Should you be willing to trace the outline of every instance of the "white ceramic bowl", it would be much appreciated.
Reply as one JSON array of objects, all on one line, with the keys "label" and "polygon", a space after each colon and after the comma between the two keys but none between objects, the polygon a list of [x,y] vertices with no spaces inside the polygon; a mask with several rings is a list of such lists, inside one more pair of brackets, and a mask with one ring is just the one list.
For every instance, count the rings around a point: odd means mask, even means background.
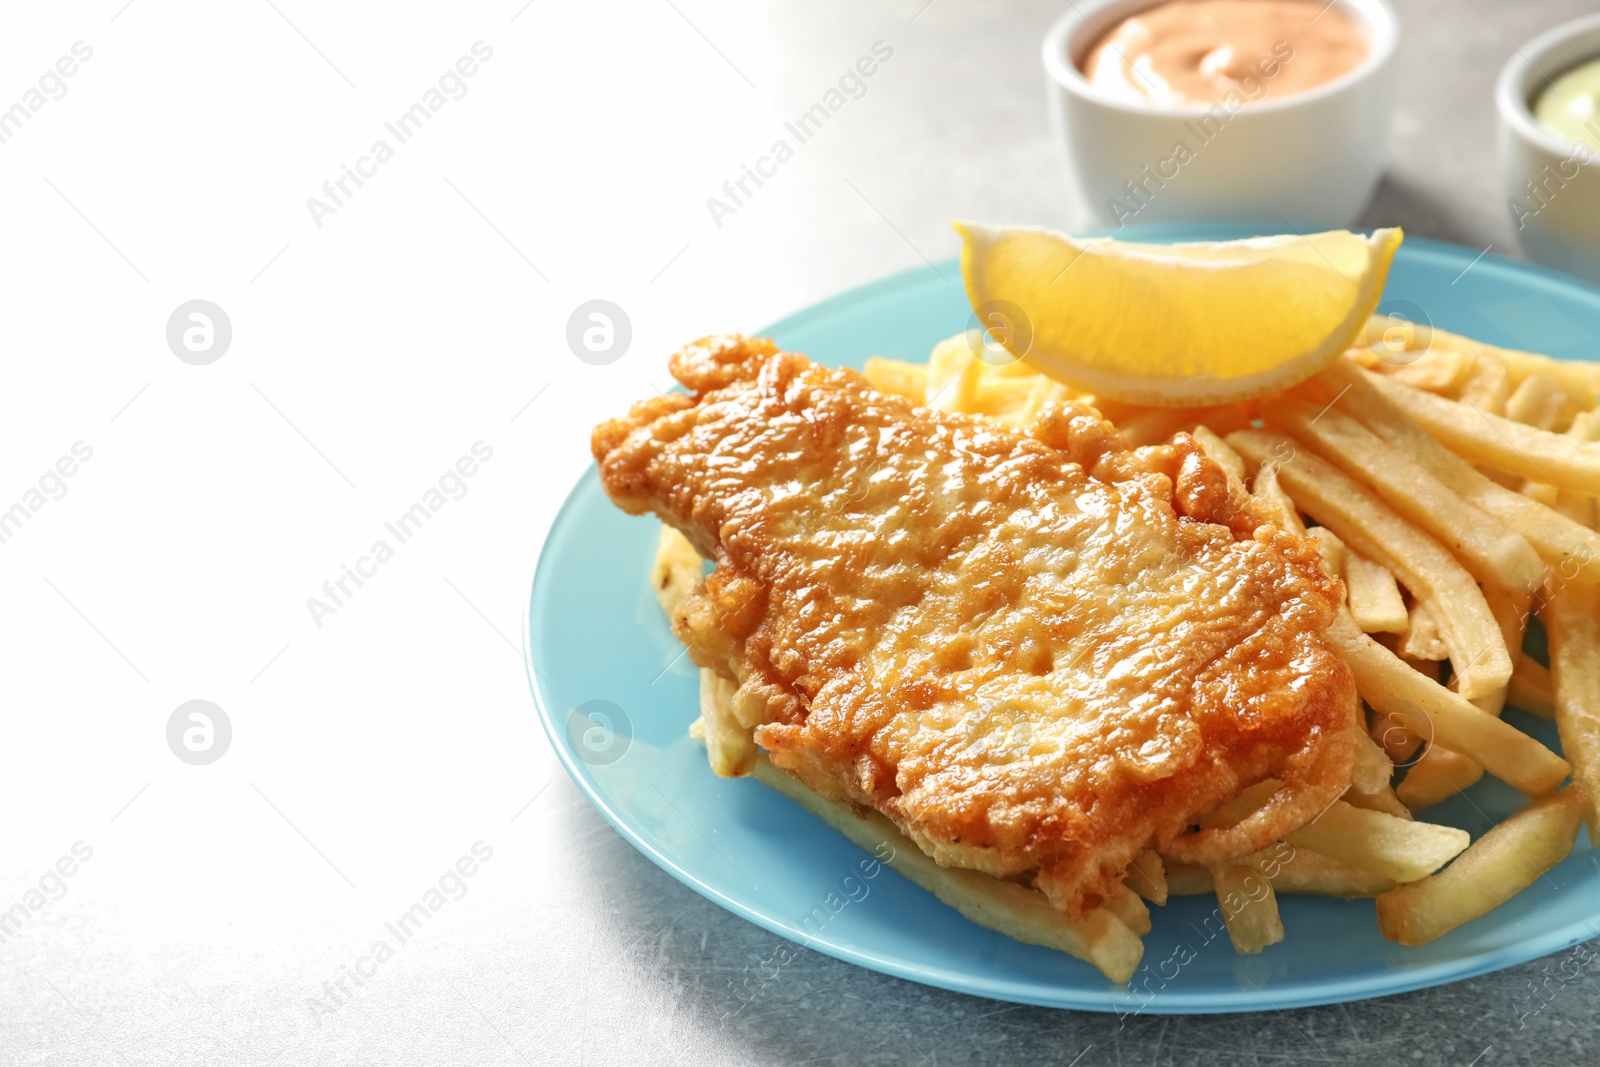
[{"label": "white ceramic bowl", "polygon": [[1600,150],[1568,142],[1535,122],[1530,108],[1547,81],[1588,59],[1600,58],[1600,17],[1599,13],[1558,26],[1516,51],[1501,71],[1496,88],[1501,176],[1508,208],[1523,251],[1531,259],[1600,284]]},{"label": "white ceramic bowl", "polygon": [[1399,21],[1385,0],[1335,0],[1369,37],[1369,55],[1342,77],[1303,92],[1273,96],[1269,77],[1255,99],[1236,108],[1193,106],[1173,108],[1116,101],[1095,91],[1078,66],[1094,44],[1124,18],[1158,4],[1161,0],[1079,0],[1047,33],[1043,48],[1053,126],[1068,166],[1087,205],[1109,225],[1196,220],[1261,221],[1308,230],[1342,227],[1354,222],[1371,197],[1384,168],[1392,98],[1392,69],[1399,38]]}]

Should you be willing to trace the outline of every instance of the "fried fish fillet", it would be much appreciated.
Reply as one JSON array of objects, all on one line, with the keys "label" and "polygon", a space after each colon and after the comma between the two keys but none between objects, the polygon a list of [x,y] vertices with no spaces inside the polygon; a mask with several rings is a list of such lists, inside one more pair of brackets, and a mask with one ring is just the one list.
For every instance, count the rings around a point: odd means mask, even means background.
[{"label": "fried fish fillet", "polygon": [[[856,372],[827,369],[760,339],[720,335],[690,345],[672,357],[671,373],[693,392],[652,398],[594,430],[592,445],[606,493],[628,514],[653,513],[682,532],[716,569],[674,609],[673,627],[695,662],[737,685],[732,710],[777,764],[823,795],[880,810],[939,862],[1033,884],[1072,916],[1116,892],[1131,859],[1148,847],[1189,862],[1216,863],[1258,850],[1314,817],[1349,787],[1357,706],[1351,675],[1322,635],[1343,593],[1321,568],[1314,543],[1266,522],[1187,435],[1166,446],[1132,449],[1088,406],[1053,405],[1026,434],[981,417],[937,412],[876,391]],[[1237,825],[1195,829],[1200,820],[1248,786],[1272,777],[1285,784],[1266,805]]]}]

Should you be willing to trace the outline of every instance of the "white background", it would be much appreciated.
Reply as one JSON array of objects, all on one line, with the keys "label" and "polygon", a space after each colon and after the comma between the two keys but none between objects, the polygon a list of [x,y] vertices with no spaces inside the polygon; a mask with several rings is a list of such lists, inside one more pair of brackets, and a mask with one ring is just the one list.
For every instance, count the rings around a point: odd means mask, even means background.
[{"label": "white background", "polygon": [[[94,455],[0,550],[4,683],[0,743],[0,910],[11,906],[79,839],[95,853],[21,934],[0,944],[0,1062],[520,1062],[540,1059],[532,1034],[599,1028],[589,1009],[618,1010],[651,1048],[672,1047],[684,1022],[650,974],[607,971],[609,919],[585,907],[609,876],[574,859],[604,826],[570,816],[576,800],[536,724],[518,649],[533,564],[554,509],[588,463],[588,427],[666,383],[669,351],[704,332],[756,328],[825,295],[956,252],[954,216],[1082,226],[1047,137],[1036,48],[1053,6],[980,9],[949,0],[794,7],[693,2],[314,5],[299,0],[12,5],[0,38],[0,109],[15,102],[80,39],[95,53],[0,151],[0,281],[5,375],[0,394],[0,510],[17,502],[80,439]],[[1450,176],[1414,152],[1419,131],[1449,115],[1483,135],[1488,114],[1441,91],[1402,103],[1391,179],[1374,210],[1423,232],[1510,251],[1480,135],[1474,165]],[[496,849],[460,900],[333,1019],[317,1024],[305,1004],[478,839]],[[881,39],[895,54],[826,128],[719,229],[704,203]],[[315,626],[306,605],[480,439],[494,458],[337,613]],[[358,157],[480,39],[495,53],[407,145],[319,229],[305,203]],[[214,700],[232,719],[232,747],[212,766],[187,766],[166,747],[167,717],[189,699]],[[595,297],[615,301],[632,318],[632,345],[618,363],[591,367],[566,347],[568,314]],[[231,348],[207,367],[180,362],[164,337],[172,310],[199,297],[231,317]],[[1500,33],[1474,23],[1451,56],[1506,52]],[[516,976],[511,985],[474,986],[481,968]]]}]

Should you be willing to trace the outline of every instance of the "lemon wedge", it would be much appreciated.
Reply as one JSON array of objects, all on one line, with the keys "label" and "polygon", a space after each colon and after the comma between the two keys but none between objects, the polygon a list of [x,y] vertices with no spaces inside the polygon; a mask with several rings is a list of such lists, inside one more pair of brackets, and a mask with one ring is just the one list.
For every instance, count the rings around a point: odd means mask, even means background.
[{"label": "lemon wedge", "polygon": [[1142,405],[1195,407],[1253,398],[1292,386],[1325,368],[1360,335],[1382,294],[1392,259],[1404,236],[1400,229],[1379,229],[1369,237],[1347,231],[1164,245],[1126,243],[1107,238],[1079,239],[1039,228],[999,227],[960,221],[953,224],[964,240],[962,265],[968,296],[988,337],[1048,376],[1099,396]]}]

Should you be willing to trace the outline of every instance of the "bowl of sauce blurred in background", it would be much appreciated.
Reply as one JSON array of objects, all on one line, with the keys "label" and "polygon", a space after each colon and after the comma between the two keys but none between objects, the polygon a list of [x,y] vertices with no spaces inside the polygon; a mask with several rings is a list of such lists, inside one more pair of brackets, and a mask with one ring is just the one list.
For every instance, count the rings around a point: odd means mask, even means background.
[{"label": "bowl of sauce blurred in background", "polygon": [[1516,50],[1501,72],[1496,88],[1501,176],[1510,215],[1524,253],[1530,258],[1600,285],[1600,15],[1593,15],[1558,26]]},{"label": "bowl of sauce blurred in background", "polygon": [[1392,70],[1399,37],[1398,18],[1383,0],[1082,0],[1046,34],[1043,51],[1052,121],[1068,169],[1086,206],[1110,226],[1190,220],[1260,221],[1307,230],[1348,226],[1362,213],[1383,173],[1392,103]]}]

